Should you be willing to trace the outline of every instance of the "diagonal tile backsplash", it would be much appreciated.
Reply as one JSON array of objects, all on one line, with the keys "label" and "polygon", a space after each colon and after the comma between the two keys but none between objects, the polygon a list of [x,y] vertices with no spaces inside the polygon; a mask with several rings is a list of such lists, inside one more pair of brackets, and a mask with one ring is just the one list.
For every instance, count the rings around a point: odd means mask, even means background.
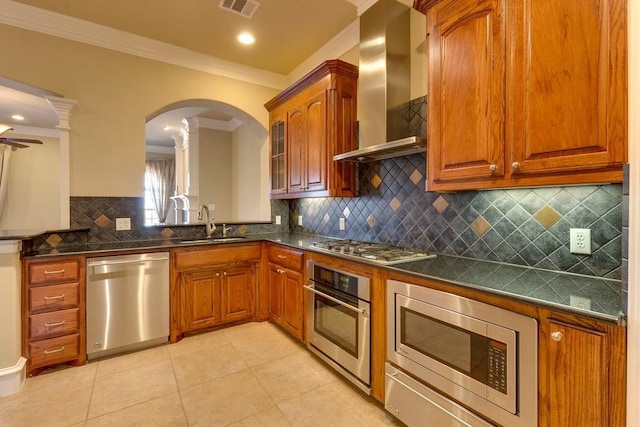
[{"label": "diagonal tile backsplash", "polygon": [[[325,198],[303,199],[290,201],[290,231],[386,243],[440,253],[617,279],[621,278],[622,186],[617,184],[567,187],[556,187],[446,193],[425,192],[426,163],[424,154],[417,154],[359,165],[359,198]],[[569,252],[569,228],[590,228],[592,235],[592,256],[574,255]],[[339,230],[339,220],[342,216],[346,221],[346,231]],[[298,215],[303,215],[303,226],[297,226]]]}]

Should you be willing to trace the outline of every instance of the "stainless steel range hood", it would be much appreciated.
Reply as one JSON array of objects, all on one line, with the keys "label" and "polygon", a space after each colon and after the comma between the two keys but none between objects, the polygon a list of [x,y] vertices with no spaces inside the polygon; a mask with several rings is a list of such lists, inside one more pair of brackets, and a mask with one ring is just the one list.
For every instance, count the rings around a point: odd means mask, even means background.
[{"label": "stainless steel range hood", "polygon": [[406,115],[407,105],[411,96],[411,13],[420,13],[395,0],[379,0],[360,16],[360,53],[358,99],[359,107],[359,149],[334,156],[335,161],[367,162],[426,151],[426,142],[423,136],[407,134],[408,129]]}]

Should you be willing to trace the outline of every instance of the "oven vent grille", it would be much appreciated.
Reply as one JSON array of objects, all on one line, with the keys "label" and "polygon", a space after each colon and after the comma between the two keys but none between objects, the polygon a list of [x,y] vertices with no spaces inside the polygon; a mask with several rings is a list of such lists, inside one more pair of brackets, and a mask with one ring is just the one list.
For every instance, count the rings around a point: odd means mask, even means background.
[{"label": "oven vent grille", "polygon": [[260,4],[256,1],[250,0],[220,0],[219,7],[221,8],[248,18],[250,18],[253,16]]}]

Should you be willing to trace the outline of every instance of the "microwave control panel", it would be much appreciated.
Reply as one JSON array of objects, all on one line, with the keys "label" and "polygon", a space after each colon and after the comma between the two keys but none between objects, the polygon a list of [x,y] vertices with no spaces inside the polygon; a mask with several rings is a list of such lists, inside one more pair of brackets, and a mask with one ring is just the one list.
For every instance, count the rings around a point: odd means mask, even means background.
[{"label": "microwave control panel", "polygon": [[507,393],[507,348],[506,344],[493,340],[489,342],[488,353],[488,377],[487,385],[492,388],[506,395]]}]

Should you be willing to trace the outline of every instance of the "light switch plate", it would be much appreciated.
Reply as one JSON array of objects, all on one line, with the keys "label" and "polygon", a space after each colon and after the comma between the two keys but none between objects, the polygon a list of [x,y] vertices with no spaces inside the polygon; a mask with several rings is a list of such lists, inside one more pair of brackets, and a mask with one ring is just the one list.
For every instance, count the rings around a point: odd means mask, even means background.
[{"label": "light switch plate", "polygon": [[116,230],[119,231],[124,231],[131,230],[131,219],[129,218],[116,218]]},{"label": "light switch plate", "polygon": [[339,218],[339,230],[343,230],[343,232],[346,228],[345,218]]},{"label": "light switch plate", "polygon": [[275,218],[275,224],[277,225],[281,225],[281,217],[280,215],[276,215]]},{"label": "light switch plate", "polygon": [[590,229],[570,228],[570,252],[576,254],[582,254],[591,255],[591,236]]},{"label": "light switch plate", "polygon": [[301,226],[303,225],[303,219],[302,215],[299,215],[298,218],[298,225]]}]

